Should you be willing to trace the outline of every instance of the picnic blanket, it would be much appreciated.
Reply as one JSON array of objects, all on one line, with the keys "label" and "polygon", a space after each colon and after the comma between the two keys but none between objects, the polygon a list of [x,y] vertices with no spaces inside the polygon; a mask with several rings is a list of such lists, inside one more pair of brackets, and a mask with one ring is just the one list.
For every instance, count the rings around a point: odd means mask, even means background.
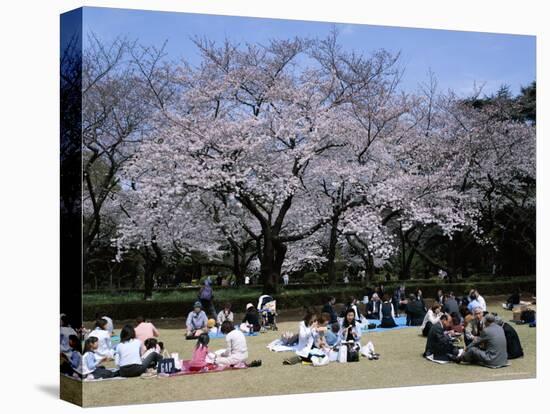
[{"label": "picnic blanket", "polygon": [[[219,332],[215,333],[210,333],[208,334],[210,339],[214,339],[225,338],[225,335]],[[245,336],[257,336],[260,334],[257,332],[254,332],[250,333],[244,333]]]},{"label": "picnic blanket", "polygon": [[380,328],[378,327],[374,329],[368,329],[368,324],[376,324],[376,326],[380,326],[380,320],[374,319],[376,320],[368,319],[366,323],[362,325],[362,333],[373,332],[377,332],[390,331],[408,328],[416,328],[420,329],[420,326],[410,326],[406,325],[406,316],[395,317],[394,319],[397,325],[396,327],[392,328]]},{"label": "picnic blanket", "polygon": [[158,377],[164,378],[168,378],[178,376],[188,375],[209,373],[216,372],[220,372],[228,370],[245,369],[249,367],[243,363],[233,366],[223,366],[211,364],[207,364],[202,370],[198,371],[191,371],[189,367],[190,367],[190,360],[181,360],[181,367],[182,365],[181,371],[175,373],[169,374],[159,374]]},{"label": "picnic blanket", "polygon": [[296,351],[297,349],[297,344],[293,345],[284,345],[281,339],[276,339],[268,344],[266,347],[271,351],[276,352],[281,352]]}]

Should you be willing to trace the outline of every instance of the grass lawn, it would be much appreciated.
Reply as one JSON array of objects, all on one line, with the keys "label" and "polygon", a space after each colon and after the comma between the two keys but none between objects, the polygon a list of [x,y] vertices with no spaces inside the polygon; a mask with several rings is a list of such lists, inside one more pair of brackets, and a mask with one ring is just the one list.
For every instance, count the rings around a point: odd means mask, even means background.
[{"label": "grass lawn", "polygon": [[[381,388],[404,386],[443,384],[466,382],[532,378],[536,377],[536,329],[525,326],[515,326],[521,339],[525,354],[524,358],[511,361],[511,367],[495,370],[475,366],[451,364],[441,365],[430,362],[421,357],[425,344],[425,339],[419,335],[419,328],[363,334],[362,343],[371,340],[382,357],[376,362],[363,358],[357,363],[342,364],[332,363],[323,367],[316,367],[303,365],[283,366],[281,361],[291,353],[275,353],[268,351],[265,345],[287,330],[297,331],[298,321],[279,322],[279,332],[270,332],[254,337],[247,337],[250,359],[262,359],[263,365],[258,368],[170,378],[135,378],[117,381],[83,383],[83,406],[96,406],[190,400],[304,393],[313,392]],[[162,328],[161,337],[169,351],[178,352],[184,360],[190,357],[195,341],[184,341],[183,330]],[[65,396],[71,398],[71,392],[81,385],[76,381],[62,377],[62,389]],[[215,339],[210,341],[210,348],[214,350],[225,347],[225,339]],[[491,305],[489,310],[497,312],[506,319],[510,318],[512,313]]]}]

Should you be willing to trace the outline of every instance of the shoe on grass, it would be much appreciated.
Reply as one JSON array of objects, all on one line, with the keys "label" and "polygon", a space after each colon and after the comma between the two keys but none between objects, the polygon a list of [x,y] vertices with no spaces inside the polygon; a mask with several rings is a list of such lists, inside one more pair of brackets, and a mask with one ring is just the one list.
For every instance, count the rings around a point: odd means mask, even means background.
[{"label": "shoe on grass", "polygon": [[262,361],[260,360],[255,360],[251,361],[248,365],[248,367],[260,367],[262,365]]}]

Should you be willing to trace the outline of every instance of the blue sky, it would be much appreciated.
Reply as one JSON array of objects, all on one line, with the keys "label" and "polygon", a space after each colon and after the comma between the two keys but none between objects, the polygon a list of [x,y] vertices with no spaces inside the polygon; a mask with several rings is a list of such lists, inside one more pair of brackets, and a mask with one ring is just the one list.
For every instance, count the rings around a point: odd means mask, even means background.
[{"label": "blue sky", "polygon": [[[429,69],[436,74],[440,90],[452,89],[461,95],[471,91],[475,82],[478,86],[484,84],[484,92],[488,94],[495,91],[501,84],[508,84],[514,93],[519,92],[520,86],[526,86],[536,78],[536,41],[534,36],[406,28],[351,24],[336,24],[340,32],[340,43],[349,50],[353,49],[367,54],[377,49],[383,48],[392,52],[401,52],[401,62],[405,69],[402,85],[405,90],[414,90],[420,82],[426,82]],[[167,39],[167,52],[172,59],[184,58],[196,64],[198,58],[195,47],[190,40],[193,35],[204,36],[216,41],[223,41],[225,37],[240,42],[264,42],[272,38],[285,38],[299,36],[324,38],[335,24],[331,23],[195,14],[86,7],[83,14],[83,33],[93,31],[100,39],[108,41],[122,35],[146,45],[160,45]]]}]

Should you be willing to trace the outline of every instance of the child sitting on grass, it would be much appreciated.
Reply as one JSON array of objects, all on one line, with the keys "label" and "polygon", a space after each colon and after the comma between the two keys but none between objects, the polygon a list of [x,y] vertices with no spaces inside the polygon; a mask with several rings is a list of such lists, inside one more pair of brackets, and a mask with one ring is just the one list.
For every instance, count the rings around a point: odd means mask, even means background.
[{"label": "child sitting on grass", "polygon": [[197,341],[189,366],[189,371],[200,371],[205,368],[209,364],[205,361],[209,353],[208,345],[209,343],[209,338],[208,334],[204,333],[198,337]]},{"label": "child sitting on grass", "polygon": [[[159,342],[156,338],[149,338],[144,341],[145,352],[141,356],[142,361],[149,360],[148,357],[151,353],[155,353],[162,356],[162,353],[164,350],[163,342]],[[157,361],[151,360],[148,368],[156,368]]]},{"label": "child sitting on grass", "polygon": [[112,371],[107,369],[99,364],[107,358],[97,358],[96,352],[99,346],[99,341],[97,337],[91,336],[85,341],[84,352],[82,359],[82,374],[84,378],[95,379],[112,378],[118,376],[118,371]]},{"label": "child sitting on grass", "polygon": [[330,330],[328,330],[325,336],[325,340],[328,346],[333,347],[338,346],[340,342],[339,332],[340,330],[340,326],[338,322],[336,322],[331,325]]}]

